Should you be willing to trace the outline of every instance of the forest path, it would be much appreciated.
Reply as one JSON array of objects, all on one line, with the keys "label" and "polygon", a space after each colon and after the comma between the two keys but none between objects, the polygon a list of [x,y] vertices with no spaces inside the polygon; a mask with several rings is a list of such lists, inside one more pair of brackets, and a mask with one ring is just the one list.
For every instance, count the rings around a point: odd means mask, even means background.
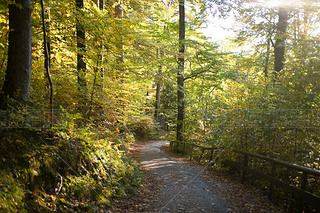
[{"label": "forest path", "polygon": [[238,181],[213,167],[206,167],[195,164],[186,159],[175,155],[169,151],[167,145],[170,143],[166,141],[147,141],[136,144],[132,150],[132,155],[139,160],[146,175],[145,181],[139,193],[130,199],[122,202],[111,212],[193,212],[204,212],[213,213],[217,212],[238,213],[249,213],[253,212],[266,213],[271,213],[284,212],[272,204],[268,199],[266,195],[248,185],[241,185]]},{"label": "forest path", "polygon": [[213,179],[214,184],[210,183],[204,171],[204,167],[200,166],[190,165],[183,163],[176,158],[170,156],[160,149],[163,146],[169,143],[166,141],[157,141],[143,146],[141,153],[141,164],[143,168],[150,171],[156,178],[160,179],[161,186],[158,192],[155,196],[154,201],[150,207],[152,212],[228,212],[228,208],[226,202],[221,198],[224,197],[220,194],[221,188],[225,187],[223,183]]}]

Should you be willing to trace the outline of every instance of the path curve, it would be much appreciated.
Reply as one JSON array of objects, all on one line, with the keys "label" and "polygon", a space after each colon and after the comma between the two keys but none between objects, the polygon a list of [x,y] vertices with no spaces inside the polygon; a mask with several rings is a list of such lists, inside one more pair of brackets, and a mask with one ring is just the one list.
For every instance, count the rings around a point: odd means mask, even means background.
[{"label": "path curve", "polygon": [[228,212],[228,208],[227,205],[220,194],[218,188],[222,188],[217,182],[214,186],[209,182],[204,173],[204,168],[200,166],[193,166],[179,162],[179,160],[167,154],[160,149],[161,146],[169,144],[167,141],[160,141],[148,144],[143,147],[141,155],[141,165],[155,176],[160,179],[162,185],[151,208],[153,212]]}]

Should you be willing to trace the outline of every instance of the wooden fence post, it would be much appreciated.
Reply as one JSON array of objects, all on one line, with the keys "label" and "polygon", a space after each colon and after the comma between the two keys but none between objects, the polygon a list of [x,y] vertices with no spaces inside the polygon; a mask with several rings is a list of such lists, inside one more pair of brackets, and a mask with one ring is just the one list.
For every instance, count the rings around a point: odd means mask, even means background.
[{"label": "wooden fence post", "polygon": [[193,150],[194,144],[191,145],[190,156],[190,161],[192,161],[193,154]]},{"label": "wooden fence post", "polygon": [[243,184],[245,182],[245,178],[246,174],[245,170],[248,166],[248,155],[246,154],[244,155],[243,168],[241,174],[241,183]]},{"label": "wooden fence post", "polygon": [[[312,207],[312,211],[315,210],[319,213],[320,205],[320,196],[316,194],[311,191],[311,187],[307,184],[311,174],[315,178],[320,178],[320,171],[312,168],[301,166],[277,159],[269,157],[251,153],[244,151],[238,151],[234,151],[242,157],[236,162],[231,162],[231,166],[237,169],[240,173],[241,183],[244,183],[246,180],[246,173],[250,173],[254,176],[266,181],[269,185],[269,193],[268,195],[271,200],[275,199],[274,195],[275,193],[274,189],[279,187],[283,192],[291,193],[295,198],[294,208],[295,212],[306,212],[311,210],[310,207]],[[279,166],[294,170],[299,172],[300,187],[294,186],[287,182],[282,180],[277,177],[277,170]],[[264,160],[271,163],[271,171],[268,172],[264,171],[257,171],[249,162],[255,162],[256,158]],[[295,178],[295,176],[290,179]]]},{"label": "wooden fence post", "polygon": [[[301,188],[302,190],[306,190],[307,182],[307,175],[309,175],[305,172],[303,172],[302,175],[301,184]],[[303,207],[304,207],[303,203],[304,205],[304,200],[301,196],[299,199],[298,197],[298,211],[299,213],[302,212],[300,213],[304,212]]]},{"label": "wooden fence post", "polygon": [[309,175],[305,172],[304,171],[302,175],[301,188],[302,190],[306,190],[307,182],[307,175]]},{"label": "wooden fence post", "polygon": [[198,162],[200,163],[202,159],[205,149],[206,148],[202,148],[202,151]]},{"label": "wooden fence post", "polygon": [[274,183],[272,178],[275,177],[276,173],[276,164],[273,160],[272,165],[270,180],[269,188],[269,192],[268,196],[271,201],[272,201],[273,197],[273,193]]},{"label": "wooden fence post", "polygon": [[211,162],[213,160],[213,156],[214,148],[211,149],[211,150],[209,162]]}]

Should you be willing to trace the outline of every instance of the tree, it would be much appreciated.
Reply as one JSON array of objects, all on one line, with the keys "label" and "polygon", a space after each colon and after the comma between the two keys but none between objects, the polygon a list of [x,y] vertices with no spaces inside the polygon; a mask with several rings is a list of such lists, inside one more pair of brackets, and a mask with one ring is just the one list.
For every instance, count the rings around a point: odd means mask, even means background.
[{"label": "tree", "polygon": [[279,75],[279,72],[284,68],[285,52],[285,44],[287,32],[288,20],[289,18],[287,9],[283,7],[279,7],[278,16],[277,31],[275,44],[274,49],[274,64],[275,76]]},{"label": "tree", "polygon": [[[158,68],[155,80],[156,86],[156,91],[155,112],[154,117],[157,122],[160,122],[160,112],[161,94],[161,83],[162,65],[161,63],[158,67]],[[160,49],[157,49],[157,57],[160,58],[161,58],[162,53]]]},{"label": "tree", "polygon": [[84,4],[83,0],[76,0],[77,20],[76,28],[77,42],[78,53],[77,54],[77,66],[78,82],[80,89],[86,89],[86,82],[85,78],[86,74],[86,64],[84,60],[84,53],[86,49],[85,42],[85,31],[82,23],[81,22],[81,18],[80,18],[82,14],[81,12],[84,6]]},{"label": "tree", "polygon": [[[122,22],[124,17],[123,4],[120,0],[116,2],[115,11],[115,18],[118,22],[120,27],[122,24]],[[123,48],[124,50],[123,39],[121,35],[119,37],[119,41],[116,42],[118,42],[117,46],[119,51],[118,62],[120,64],[121,64],[125,61],[124,60]]]},{"label": "tree", "polygon": [[28,102],[30,86],[31,76],[31,55],[32,51],[31,47],[32,43],[32,38],[31,29],[32,25],[31,18],[31,0],[17,0],[15,4],[9,4],[9,30],[10,28],[9,37],[8,62],[6,73],[5,81],[2,89],[1,98],[1,108],[4,109],[7,107],[7,98],[10,98],[24,105]]},{"label": "tree", "polygon": [[[104,75],[105,71],[103,67],[101,67],[101,73],[102,85],[101,87],[102,91],[103,91],[105,87],[104,84]],[[99,3],[99,9],[103,11],[105,7],[105,0],[100,0]],[[100,57],[101,59],[101,64],[105,63],[104,62],[104,57],[102,53]],[[103,50],[103,46],[102,44],[100,48]]]},{"label": "tree", "polygon": [[184,95],[184,64],[185,60],[184,56],[185,50],[185,4],[184,0],[179,0],[179,50],[178,63],[177,84],[178,87],[177,92],[178,111],[177,116],[177,128],[176,126],[177,141],[182,141],[183,139],[183,133],[185,108]]},{"label": "tree", "polygon": [[50,101],[51,125],[53,121],[53,91],[54,93],[53,82],[51,77],[50,68],[50,60],[49,47],[49,43],[47,39],[47,33],[45,21],[45,13],[44,4],[43,0],[41,0],[42,19],[43,33],[44,43],[44,47],[45,63],[46,75],[48,79],[50,91]]}]

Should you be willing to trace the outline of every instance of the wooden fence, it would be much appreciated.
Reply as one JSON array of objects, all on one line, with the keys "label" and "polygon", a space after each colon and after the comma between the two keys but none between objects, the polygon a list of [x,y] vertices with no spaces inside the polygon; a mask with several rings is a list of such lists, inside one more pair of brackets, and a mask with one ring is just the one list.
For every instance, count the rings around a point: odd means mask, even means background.
[{"label": "wooden fence", "polygon": [[54,127],[65,128],[67,117],[65,112],[61,110],[54,110],[52,115],[51,112],[47,111],[31,109],[26,110],[22,112],[14,109],[9,110],[0,110],[0,129],[11,128],[38,128],[42,129]]},{"label": "wooden fence", "polygon": [[[281,190],[294,196],[296,200],[297,212],[320,212],[320,191],[314,192],[314,187],[309,186],[313,183],[313,186],[320,186],[320,171],[307,167],[301,166],[277,159],[244,151],[232,150],[234,157],[236,154],[238,160],[224,159],[223,164],[239,171],[241,183],[245,182],[249,176],[266,182],[267,184],[269,200],[273,200],[275,190]],[[211,162],[215,157],[214,152],[220,149],[216,147],[207,147],[190,143],[180,142],[171,142],[170,144],[175,151],[178,147],[182,148],[182,154],[188,154],[191,160],[197,155],[196,159],[199,163],[203,160],[205,151],[209,152],[207,162]],[[200,152],[196,153],[193,151],[196,146]],[[287,177],[288,181],[283,180],[283,176]],[[219,153],[222,151],[221,148]]]},{"label": "wooden fence", "polygon": [[[185,155],[188,155],[190,160],[194,160],[200,163],[200,162],[205,161],[209,161],[209,162],[213,160],[214,154],[215,151],[219,150],[218,148],[214,147],[206,147],[201,145],[193,144],[195,143],[183,142],[171,141],[170,143],[170,147],[172,147],[173,151],[178,151],[179,148],[181,148],[181,152]],[[206,158],[205,156],[210,156]]]}]

